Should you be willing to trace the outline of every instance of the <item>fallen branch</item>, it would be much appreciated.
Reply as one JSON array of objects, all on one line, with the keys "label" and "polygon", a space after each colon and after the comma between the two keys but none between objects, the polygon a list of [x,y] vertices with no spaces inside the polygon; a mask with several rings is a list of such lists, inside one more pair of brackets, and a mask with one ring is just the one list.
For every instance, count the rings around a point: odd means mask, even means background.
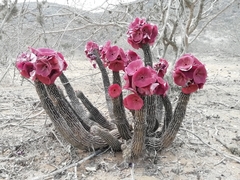
[{"label": "fallen branch", "polygon": [[219,154],[227,158],[235,161],[239,163],[240,163],[240,158],[236,156],[224,153],[211,146],[207,143],[203,141],[200,137],[191,131],[183,128],[181,128],[179,129],[190,133],[196,137],[203,143],[207,146],[215,151]]}]

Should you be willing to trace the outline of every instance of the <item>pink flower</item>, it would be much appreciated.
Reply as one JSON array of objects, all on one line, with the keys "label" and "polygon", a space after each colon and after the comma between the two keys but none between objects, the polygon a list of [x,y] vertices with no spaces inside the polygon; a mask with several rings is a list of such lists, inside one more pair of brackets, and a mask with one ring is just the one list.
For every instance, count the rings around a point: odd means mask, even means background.
[{"label": "pink flower", "polygon": [[191,56],[187,55],[183,56],[179,59],[178,60],[175,65],[175,69],[180,69],[182,71],[187,71],[191,69],[193,65],[194,60]]},{"label": "pink flower", "polygon": [[138,87],[144,87],[150,85],[150,84],[155,82],[156,80],[156,79],[152,73],[152,72],[149,68],[145,67],[141,67],[137,72],[133,74],[132,80],[133,84],[137,86]]},{"label": "pink flower", "polygon": [[156,25],[153,25],[149,23],[147,23],[145,19],[136,18],[129,26],[129,28],[127,32],[128,38],[128,43],[133,46],[132,47],[136,49],[141,48],[142,44],[148,44],[152,45],[154,43],[158,33],[158,29]]},{"label": "pink flower", "polygon": [[37,61],[44,61],[49,63],[51,67],[51,69],[55,69],[61,71],[66,70],[67,66],[67,64],[62,54],[54,50],[46,48],[41,48],[35,49],[31,47],[30,46],[29,50],[37,56]]},{"label": "pink flower", "polygon": [[150,88],[151,94],[162,95],[166,95],[166,93],[169,88],[169,84],[160,77],[158,77],[156,83],[153,83]]},{"label": "pink flower", "polygon": [[87,42],[87,43],[85,47],[85,51],[84,49],[86,55],[90,60],[90,61],[95,69],[96,67],[96,57],[93,52],[95,51],[93,50],[99,51],[99,46],[94,42],[91,41]]},{"label": "pink flower", "polygon": [[97,58],[93,56],[93,51],[95,50],[99,50],[99,46],[94,42],[93,41],[89,41],[89,43],[88,41],[85,47],[85,50],[84,50],[87,57],[91,59],[92,60],[95,58]]},{"label": "pink flower", "polygon": [[198,90],[199,89],[203,88],[204,85],[206,81],[207,76],[207,72],[205,67],[197,58],[190,54],[186,54],[183,56],[176,62],[174,72],[173,70],[173,75],[174,81],[177,85],[182,86],[182,92],[186,94],[189,94],[194,92]]},{"label": "pink flower", "polygon": [[145,24],[142,28],[143,35],[144,39],[143,37],[143,42],[141,42],[145,44],[147,43],[151,45],[154,43],[158,33],[158,29],[156,25],[149,24]]},{"label": "pink flower", "polygon": [[112,70],[113,71],[117,72],[121,70],[124,70],[124,62],[120,60],[113,60],[115,61],[111,61],[108,66],[108,68]]},{"label": "pink flower", "polygon": [[140,110],[143,106],[143,101],[141,97],[139,95],[135,94],[132,94],[128,95],[128,96],[124,98],[123,103],[126,108],[130,110]]},{"label": "pink flower", "polygon": [[131,62],[136,60],[141,59],[139,55],[138,57],[138,54],[135,52],[131,50],[129,50],[129,52],[128,50],[126,54],[127,58],[126,66]]},{"label": "pink flower", "polygon": [[198,85],[194,84],[190,84],[190,85],[183,87],[182,88],[182,92],[185,94],[190,94],[197,91],[198,89]]},{"label": "pink flower", "polygon": [[48,60],[46,59],[41,58],[41,59],[38,60],[35,65],[36,69],[36,73],[39,75],[46,77],[47,76],[50,74],[53,68],[52,67]]},{"label": "pink flower", "polygon": [[32,76],[32,72],[35,71],[34,63],[35,63],[37,58],[35,54],[31,53],[24,53],[20,54],[17,58],[16,65],[17,69],[21,70],[20,71],[20,73],[23,77],[27,78],[30,78]]},{"label": "pink flower", "polygon": [[129,63],[127,67],[125,69],[126,73],[130,76],[134,75],[138,70],[139,69],[142,67],[144,67],[144,64],[142,60],[140,59],[133,61]]},{"label": "pink flower", "polygon": [[122,91],[122,90],[119,84],[114,84],[110,86],[109,85],[108,92],[111,98],[115,98],[119,96],[120,96],[120,95]]},{"label": "pink flower", "polygon": [[36,74],[36,79],[37,79],[43,83],[47,85],[53,84],[55,82],[56,78],[60,76],[62,72],[58,70],[52,70],[50,74],[47,76],[43,76],[39,74]]},{"label": "pink flower", "polygon": [[165,59],[161,58],[160,57],[158,64],[157,62],[154,66],[154,68],[157,72],[158,76],[163,78],[167,71],[167,69],[169,65],[167,61]]},{"label": "pink flower", "polygon": [[33,80],[38,80],[47,85],[54,83],[54,82],[58,76],[60,76],[63,70],[66,70],[67,66],[67,64],[62,54],[51,49],[46,48],[42,48],[36,49],[29,47],[30,52],[21,54],[17,59],[16,66],[20,71],[21,75],[27,78],[31,78]]},{"label": "pink flower", "polygon": [[193,79],[196,84],[204,84],[206,81],[207,76],[207,72],[204,65],[199,65],[195,70],[193,73]]},{"label": "pink flower", "polygon": [[185,86],[187,84],[188,80],[182,71],[178,70],[174,70],[173,75],[174,83],[175,81],[176,85],[181,86]]},{"label": "pink flower", "polygon": [[112,61],[116,60],[119,54],[119,50],[120,50],[118,46],[110,46],[107,51],[106,54],[106,58],[108,61]]}]

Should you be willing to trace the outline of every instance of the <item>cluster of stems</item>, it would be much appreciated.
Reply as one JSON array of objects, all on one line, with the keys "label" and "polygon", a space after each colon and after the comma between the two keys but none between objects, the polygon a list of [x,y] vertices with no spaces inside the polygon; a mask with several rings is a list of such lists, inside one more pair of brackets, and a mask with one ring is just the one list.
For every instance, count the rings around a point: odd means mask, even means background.
[{"label": "cluster of stems", "polygon": [[[98,51],[95,51],[96,61],[101,72],[104,86],[107,108],[108,106],[109,115],[111,119],[109,120],[89,101],[82,91],[74,91],[66,76],[62,72],[60,79],[64,87],[69,100],[66,99],[64,93],[55,84],[45,85],[38,81],[35,82],[35,86],[43,107],[53,123],[55,127],[70,144],[80,149],[87,150],[92,150],[110,147],[115,151],[122,151],[122,146],[127,140],[128,148],[130,148],[129,154],[128,156],[132,159],[136,159],[144,154],[145,149],[153,149],[156,151],[160,151],[169,146],[174,140],[184,118],[190,95],[180,92],[177,104],[173,112],[172,105],[167,95],[160,95],[142,96],[145,105],[139,110],[132,111],[133,122],[129,121],[130,117],[127,116],[123,104],[123,94],[116,98],[109,97],[108,90],[110,83],[109,77],[106,70],[101,61]],[[146,44],[142,46],[144,57],[145,66],[153,66],[152,57],[149,45]],[[122,79],[119,72],[113,72],[113,78],[112,83],[116,83],[121,86]],[[87,116],[86,109],[91,116],[91,118]]]}]

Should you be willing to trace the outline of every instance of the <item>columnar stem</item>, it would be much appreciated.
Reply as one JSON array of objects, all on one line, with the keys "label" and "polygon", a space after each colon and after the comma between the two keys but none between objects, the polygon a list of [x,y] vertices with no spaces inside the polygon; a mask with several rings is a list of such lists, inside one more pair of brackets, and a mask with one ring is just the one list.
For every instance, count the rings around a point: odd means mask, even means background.
[{"label": "columnar stem", "polygon": [[110,85],[110,83],[109,79],[108,74],[105,67],[104,66],[100,58],[99,52],[96,50],[93,52],[96,57],[96,62],[100,70],[102,75],[103,85],[104,85],[105,97],[106,101],[109,114],[112,119],[114,118],[113,112],[111,111],[113,111],[113,107],[112,103],[111,98],[108,93],[108,89]]},{"label": "columnar stem", "polygon": [[[115,119],[115,123],[122,138],[127,140],[131,138],[131,136],[130,127],[126,117],[125,110],[123,106],[123,101],[122,92],[119,97],[115,98],[112,99],[113,105],[113,111]],[[113,83],[116,83],[120,85],[121,87],[121,79],[119,73],[120,72],[114,72],[113,70]]]},{"label": "columnar stem", "polygon": [[132,140],[131,149],[131,157],[133,158],[137,158],[143,154],[143,150],[145,149],[145,137],[146,127],[144,115],[144,111],[143,108],[140,110],[135,111],[135,116],[134,131]]},{"label": "columnar stem", "polygon": [[164,96],[160,96],[162,100],[163,106],[164,104],[165,112],[164,123],[161,131],[159,136],[157,137],[159,137],[165,132],[169,125],[172,119],[172,105],[170,101],[168,96],[166,95]]},{"label": "columnar stem", "polygon": [[84,105],[93,116],[94,118],[93,120],[103,127],[107,129],[112,130],[115,128],[114,124],[108,121],[99,111],[96,107],[92,105],[92,104],[88,99],[83,93],[84,92],[78,91],[76,93],[77,97],[81,100]]},{"label": "columnar stem", "polygon": [[121,144],[117,138],[113,136],[108,132],[102,129],[97,126],[92,126],[91,128],[91,132],[96,135],[100,137],[115,151],[120,151],[121,149]]},{"label": "columnar stem", "polygon": [[145,66],[148,66],[152,67],[153,65],[152,59],[152,55],[149,44],[142,44],[142,46],[141,47],[144,53],[144,60]]},{"label": "columnar stem", "polygon": [[150,148],[154,148],[159,151],[160,151],[165,148],[166,148],[172,143],[176,136],[176,135],[178,132],[183,120],[185,115],[188,102],[189,102],[190,94],[185,94],[181,92],[176,106],[174,112],[172,119],[169,124],[167,128],[160,138],[147,138],[146,141],[146,145]]},{"label": "columnar stem", "polygon": [[68,96],[71,101],[71,103],[73,107],[77,114],[79,114],[79,116],[85,119],[86,118],[86,114],[84,110],[77,97],[76,96],[75,92],[67,78],[64,74],[63,72],[59,77],[65,89]]},{"label": "columnar stem", "polygon": [[153,96],[147,96],[144,98],[144,102],[146,111],[146,115],[147,129],[147,135],[151,135],[158,127],[158,121],[157,121],[155,112],[156,112],[155,96],[151,95]]},{"label": "columnar stem", "polygon": [[[147,129],[147,133],[150,134],[154,132],[158,127],[158,123],[156,118],[155,109],[156,108],[155,103],[155,96],[146,96],[145,98],[146,110],[146,115]],[[152,67],[153,65],[152,59],[152,55],[149,44],[142,44],[142,46],[141,47],[144,53],[144,62],[145,66],[149,66]]]},{"label": "columnar stem", "polygon": [[60,114],[54,106],[50,98],[49,98],[46,90],[44,84],[39,81],[35,81],[35,85],[36,91],[39,97],[45,111],[48,115],[53,123],[55,127],[60,133],[70,144],[81,149],[85,149],[86,148],[84,144],[74,135],[74,133]]},{"label": "columnar stem", "polygon": [[69,127],[73,132],[75,137],[86,146],[85,147],[84,149],[96,148],[94,149],[102,148],[108,146],[105,141],[103,141],[100,137],[96,136],[94,136],[85,129],[80,122],[80,121],[76,115],[68,105],[65,100],[64,101],[59,93],[57,88],[55,84],[51,84],[46,86],[46,89],[55,107],[60,114],[66,122]]}]

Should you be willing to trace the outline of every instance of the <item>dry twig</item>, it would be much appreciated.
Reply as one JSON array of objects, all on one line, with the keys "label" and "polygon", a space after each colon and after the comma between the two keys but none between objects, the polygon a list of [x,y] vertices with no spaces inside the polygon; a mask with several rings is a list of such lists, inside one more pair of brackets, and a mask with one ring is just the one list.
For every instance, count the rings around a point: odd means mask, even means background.
[{"label": "dry twig", "polygon": [[69,165],[59,169],[48,174],[38,177],[33,178],[33,180],[41,180],[52,177],[53,176],[66,170],[74,167],[75,168],[77,167],[86,161],[92,158],[105,151],[105,149],[103,150],[101,149],[97,151],[90,155],[75,163],[73,163]]},{"label": "dry twig", "polygon": [[236,156],[229,154],[224,153],[211,146],[207,143],[202,140],[201,137],[200,137],[191,131],[187,129],[181,128],[179,129],[190,133],[196,137],[204,144],[215,151],[219,154],[227,158],[237,162],[240,163],[240,158]]}]

